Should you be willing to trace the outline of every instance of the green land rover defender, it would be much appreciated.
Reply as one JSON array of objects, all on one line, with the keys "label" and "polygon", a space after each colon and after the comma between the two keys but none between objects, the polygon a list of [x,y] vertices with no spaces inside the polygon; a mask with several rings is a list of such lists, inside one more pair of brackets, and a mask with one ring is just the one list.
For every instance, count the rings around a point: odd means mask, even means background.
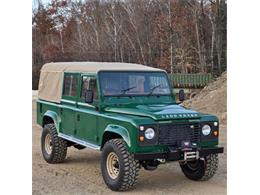
[{"label": "green land rover defender", "polygon": [[[161,164],[173,161],[178,161],[185,176],[192,180],[207,180],[215,174],[218,166],[218,153],[223,153],[223,147],[218,147],[219,122],[217,117],[209,114],[200,113],[186,108],[176,103],[173,89],[165,71],[158,69],[136,64],[120,63],[88,62],[47,63],[42,67],[39,84],[39,96],[37,102],[37,123],[43,127],[41,138],[41,146],[43,157],[48,163],[60,163],[65,161],[67,148],[73,146],[78,149],[88,148],[101,151],[101,170],[104,181],[111,190],[118,191],[127,190],[136,184],[139,171],[142,167],[146,170],[154,170]],[[179,99],[183,99],[183,93],[180,93]]]}]

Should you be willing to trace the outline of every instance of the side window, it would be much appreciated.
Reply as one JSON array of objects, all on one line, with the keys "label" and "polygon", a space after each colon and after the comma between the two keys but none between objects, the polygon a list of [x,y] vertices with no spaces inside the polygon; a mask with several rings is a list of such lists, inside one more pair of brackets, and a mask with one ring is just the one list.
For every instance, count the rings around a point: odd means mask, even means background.
[{"label": "side window", "polygon": [[92,90],[94,94],[94,99],[97,99],[97,91],[96,78],[94,77],[87,76],[83,76],[82,78],[82,82],[81,97],[84,98],[85,96],[86,89],[87,90]]},{"label": "side window", "polygon": [[63,84],[64,82],[63,89],[63,95],[68,96],[76,96],[77,94],[77,75],[68,74],[67,76],[67,73],[64,77],[64,81]]}]

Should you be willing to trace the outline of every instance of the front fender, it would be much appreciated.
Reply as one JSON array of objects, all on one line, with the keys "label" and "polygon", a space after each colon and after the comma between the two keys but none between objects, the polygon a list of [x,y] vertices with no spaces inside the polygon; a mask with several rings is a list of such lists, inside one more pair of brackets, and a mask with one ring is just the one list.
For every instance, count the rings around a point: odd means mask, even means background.
[{"label": "front fender", "polygon": [[[60,128],[61,119],[56,112],[48,110],[48,111],[45,112],[43,116],[43,119],[45,118],[44,117],[48,117],[52,119],[54,123],[58,133]],[[44,122],[44,120],[42,121]]]},{"label": "front fender", "polygon": [[107,126],[104,132],[104,133],[106,132],[110,132],[115,133],[119,135],[123,138],[126,143],[128,147],[131,147],[131,142],[129,133],[127,129],[119,125],[113,125],[111,124]]}]

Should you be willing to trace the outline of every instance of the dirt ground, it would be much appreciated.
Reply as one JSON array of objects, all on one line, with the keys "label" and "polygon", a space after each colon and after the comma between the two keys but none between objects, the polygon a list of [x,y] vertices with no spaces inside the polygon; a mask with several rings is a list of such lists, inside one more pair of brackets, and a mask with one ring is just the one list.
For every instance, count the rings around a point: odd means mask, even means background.
[{"label": "dirt ground", "polygon": [[[60,194],[64,195],[71,194],[122,194],[120,193],[116,193],[107,188],[102,178],[100,167],[100,152],[93,151],[88,149],[80,150],[73,148],[68,148],[67,160],[63,164],[47,164],[44,160],[41,153],[40,144],[41,128],[36,125],[35,100],[37,93],[33,91],[32,112],[32,173],[32,190],[33,194]],[[189,180],[183,175],[179,166],[178,163],[170,163],[162,165],[155,171],[147,171],[141,169],[138,182],[135,189],[123,193],[128,194],[183,194],[187,195],[192,194],[204,195],[211,194],[226,194],[227,190],[227,180],[226,145],[227,141],[226,136],[226,120],[223,120],[224,123],[220,126],[220,145],[225,146],[225,153],[220,155],[219,156],[219,168],[215,176],[211,180],[204,182],[197,182]],[[188,106],[192,106],[191,102]]]}]

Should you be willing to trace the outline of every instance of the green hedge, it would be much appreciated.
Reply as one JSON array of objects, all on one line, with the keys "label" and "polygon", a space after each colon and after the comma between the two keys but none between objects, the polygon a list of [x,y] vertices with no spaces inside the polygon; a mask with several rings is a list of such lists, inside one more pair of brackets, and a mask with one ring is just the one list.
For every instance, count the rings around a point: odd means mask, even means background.
[{"label": "green hedge", "polygon": [[169,74],[169,78],[170,78],[172,82],[174,87],[177,88],[201,88],[207,85],[212,79],[212,74],[210,73],[205,73],[187,74],[183,74],[177,73],[179,74]]}]

